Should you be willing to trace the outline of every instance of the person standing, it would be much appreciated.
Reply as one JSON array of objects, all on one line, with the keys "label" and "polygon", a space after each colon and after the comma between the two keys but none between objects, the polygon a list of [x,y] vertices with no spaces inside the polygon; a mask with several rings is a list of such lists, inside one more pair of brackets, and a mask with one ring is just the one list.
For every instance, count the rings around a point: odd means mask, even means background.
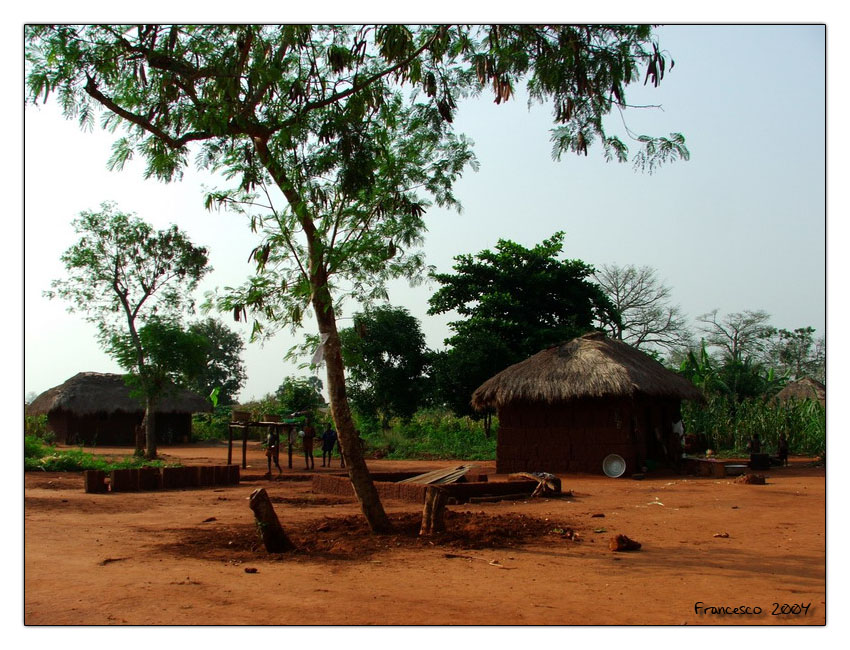
[{"label": "person standing", "polygon": [[785,433],[781,432],[779,435],[778,444],[778,458],[782,466],[787,467],[788,465],[788,442]]},{"label": "person standing", "polygon": [[303,435],[303,447],[305,458],[306,469],[314,469],[314,459],[313,454],[314,440],[316,436],[316,432],[310,421],[308,419],[302,431]]},{"label": "person standing", "polygon": [[333,449],[337,441],[337,436],[330,423],[322,435],[322,450],[323,454],[322,467],[331,467],[331,462]]},{"label": "person standing", "polygon": [[268,475],[271,479],[272,461],[277,468],[280,475],[283,473],[279,463],[280,441],[280,433],[276,425],[269,428],[266,444],[266,454],[268,462]]}]

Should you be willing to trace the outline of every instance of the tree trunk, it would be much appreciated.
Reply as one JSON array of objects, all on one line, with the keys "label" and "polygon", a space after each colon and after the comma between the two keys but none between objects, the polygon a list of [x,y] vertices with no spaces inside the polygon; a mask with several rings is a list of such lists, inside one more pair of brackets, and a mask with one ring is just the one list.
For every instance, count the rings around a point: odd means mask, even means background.
[{"label": "tree trunk", "polygon": [[267,551],[271,553],[280,553],[292,550],[295,546],[284,532],[265,488],[258,488],[252,492],[249,498],[249,505],[255,516],[256,523]]},{"label": "tree trunk", "polygon": [[339,337],[332,306],[323,304],[319,297],[314,297],[314,305],[321,334],[327,334],[327,339],[324,344],[324,357],[327,369],[328,390],[332,413],[340,443],[340,451],[362,511],[373,532],[389,532],[392,527],[367,469],[359,436],[355,429],[346,394],[344,370]]},{"label": "tree trunk", "polygon": [[155,403],[150,397],[146,397],[145,401],[146,409],[144,419],[145,425],[145,439],[146,443],[145,458],[150,459],[155,459],[157,455],[157,446],[155,420]]},{"label": "tree trunk", "polygon": [[332,415],[336,425],[342,458],[345,462],[353,488],[372,532],[389,532],[391,526],[367,469],[346,396],[344,369],[332,298],[329,287],[321,238],[306,205],[268,149],[268,139],[271,133],[257,133],[252,136],[255,148],[262,163],[283,193],[302,226],[308,249],[308,267],[304,272],[308,277],[312,293],[311,301],[316,313],[320,335],[327,334],[324,356],[327,368],[328,389]]},{"label": "tree trunk", "polygon": [[147,411],[145,411],[145,415],[141,423],[135,427],[134,431],[135,445],[134,455],[140,457],[144,455],[145,445],[145,436],[147,417]]}]

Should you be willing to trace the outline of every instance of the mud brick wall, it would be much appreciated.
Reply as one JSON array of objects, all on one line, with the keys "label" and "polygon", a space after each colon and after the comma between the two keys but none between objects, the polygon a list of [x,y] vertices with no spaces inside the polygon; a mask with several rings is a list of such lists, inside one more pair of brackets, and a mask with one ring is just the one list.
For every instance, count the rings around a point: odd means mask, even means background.
[{"label": "mud brick wall", "polygon": [[[472,496],[494,496],[527,492],[530,495],[537,485],[536,481],[524,480],[523,481],[493,482],[486,481],[457,483],[442,486],[458,503],[464,503]],[[377,475],[385,478],[396,477],[399,481],[409,477],[404,473],[392,474],[385,473],[372,475],[376,489],[381,499],[394,499],[419,504],[424,503],[425,491],[428,486],[423,484],[403,483],[377,480]],[[311,488],[313,492],[346,496],[353,496],[354,492],[348,475],[314,475]]]},{"label": "mud brick wall", "polygon": [[554,404],[530,403],[517,403],[508,405],[499,410],[500,423],[497,441],[497,473],[528,472],[580,472],[602,474],[602,460],[609,454],[615,453],[623,457],[627,464],[626,473],[637,472],[645,459],[660,456],[660,448],[655,444],[654,431],[657,427],[665,436],[664,445],[671,452],[674,446],[668,430],[672,424],[672,415],[677,402],[670,400],[655,400],[648,398],[622,399],[605,399],[599,398]]},{"label": "mud brick wall", "polygon": [[[375,486],[380,498],[395,499],[416,503],[424,503],[425,486],[420,484],[401,483],[395,482],[418,475],[423,472],[411,473],[375,473],[371,475]],[[349,476],[340,474],[334,475],[315,475],[312,480],[312,492],[338,495],[343,496],[354,496],[354,491]]]},{"label": "mud brick wall", "polygon": [[240,479],[239,466],[236,464],[222,465],[151,468],[112,470],[108,476],[104,471],[90,470],[84,472],[85,492],[90,493],[150,491],[225,485],[237,485]]}]

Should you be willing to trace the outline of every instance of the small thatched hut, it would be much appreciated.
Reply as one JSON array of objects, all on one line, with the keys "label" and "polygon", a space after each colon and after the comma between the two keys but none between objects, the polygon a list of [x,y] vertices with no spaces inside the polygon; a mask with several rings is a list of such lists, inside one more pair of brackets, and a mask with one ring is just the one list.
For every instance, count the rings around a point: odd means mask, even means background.
[{"label": "small thatched hut", "polygon": [[539,471],[558,472],[570,471],[601,473],[603,460],[608,454],[617,453],[625,459],[628,473],[636,472],[649,460],[668,465],[675,465],[681,455],[680,439],[673,431],[673,424],[680,419],[680,405],[682,399],[703,400],[702,395],[689,381],[670,371],[646,354],[620,341],[606,338],[604,334],[595,332],[543,351],[502,371],[480,386],[473,394],[472,404],[477,410],[498,409],[497,472]]},{"label": "small thatched hut", "polygon": [[776,399],[783,402],[793,400],[801,401],[806,400],[814,400],[818,401],[824,406],[826,402],[826,392],[825,385],[810,377],[804,377],[786,385],[780,392],[776,394]]},{"label": "small thatched hut", "polygon": [[[122,375],[91,372],[81,372],[60,385],[46,391],[37,397],[26,410],[30,415],[47,414],[47,427],[55,434],[57,442],[67,444],[134,445],[135,426],[141,424],[145,409],[140,401],[132,397]],[[212,408],[209,401],[190,391],[179,389],[173,394],[163,399],[157,406],[155,420],[158,441],[175,442],[187,439],[191,432],[191,414],[197,412],[209,412]]]}]

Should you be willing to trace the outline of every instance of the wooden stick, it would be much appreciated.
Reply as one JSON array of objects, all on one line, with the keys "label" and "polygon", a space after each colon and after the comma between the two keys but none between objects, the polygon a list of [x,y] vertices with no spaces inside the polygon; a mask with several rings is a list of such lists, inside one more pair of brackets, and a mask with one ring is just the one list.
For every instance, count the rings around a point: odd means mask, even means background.
[{"label": "wooden stick", "polygon": [[256,522],[266,549],[269,553],[280,553],[295,549],[294,545],[285,533],[281,525],[266,491],[264,488],[258,488],[251,493],[249,500],[249,505],[255,516]]},{"label": "wooden stick", "polygon": [[445,514],[445,507],[448,501],[448,495],[445,489],[435,486],[429,486],[425,492],[425,502],[423,510],[422,522],[420,530],[420,536],[426,536],[445,531],[445,526],[444,516]]}]

